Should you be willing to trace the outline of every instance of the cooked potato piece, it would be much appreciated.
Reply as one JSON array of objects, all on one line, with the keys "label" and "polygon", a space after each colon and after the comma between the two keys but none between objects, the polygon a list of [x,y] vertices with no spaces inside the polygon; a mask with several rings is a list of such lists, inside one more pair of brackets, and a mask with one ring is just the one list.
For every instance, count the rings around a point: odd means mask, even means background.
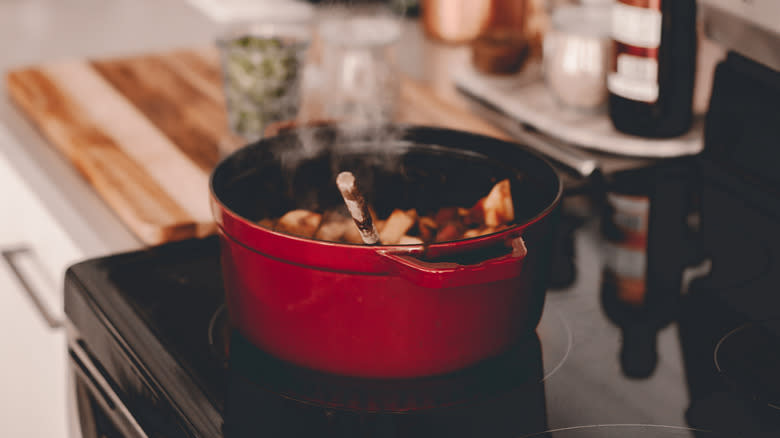
[{"label": "cooked potato piece", "polygon": [[495,185],[487,196],[479,200],[470,211],[468,218],[468,223],[480,223],[489,226],[494,227],[514,221],[514,212],[513,203],[511,195],[511,185],[509,180],[503,180]]},{"label": "cooked potato piece", "polygon": [[399,243],[401,237],[405,235],[414,224],[416,218],[411,216],[402,210],[396,209],[391,214],[386,221],[383,227],[380,231],[380,241],[384,244],[391,245]]},{"label": "cooked potato piece", "polygon": [[511,193],[511,185],[508,179],[496,184],[486,198],[484,203],[485,219],[485,225],[494,227],[514,221],[514,211]]},{"label": "cooked potato piece", "polygon": [[398,243],[402,245],[423,244],[423,240],[417,237],[407,235],[403,235],[400,239]]},{"label": "cooked potato piece", "polygon": [[280,218],[275,229],[282,232],[307,237],[311,237],[315,234],[322,220],[323,215],[306,210],[291,210]]},{"label": "cooked potato piece", "polygon": [[344,242],[348,243],[357,244],[362,244],[364,243],[361,236],[358,228],[354,221],[350,220],[351,223],[346,232],[342,238]]},{"label": "cooked potato piece", "polygon": [[324,214],[324,218],[314,237],[321,240],[332,241],[337,242],[342,240],[347,233],[350,227],[357,228],[353,220],[338,213],[330,211]]}]

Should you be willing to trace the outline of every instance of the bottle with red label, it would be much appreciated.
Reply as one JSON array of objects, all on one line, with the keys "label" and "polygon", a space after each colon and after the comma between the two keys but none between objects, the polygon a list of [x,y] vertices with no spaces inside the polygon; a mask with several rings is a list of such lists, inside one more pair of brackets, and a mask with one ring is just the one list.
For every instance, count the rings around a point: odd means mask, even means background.
[{"label": "bottle with red label", "polygon": [[673,137],[685,133],[690,127],[692,119],[692,102],[694,83],[697,41],[696,26],[696,0],[614,0],[612,18],[612,37],[614,44],[614,60],[607,82],[609,93],[609,113],[615,128],[622,132],[645,137]]}]

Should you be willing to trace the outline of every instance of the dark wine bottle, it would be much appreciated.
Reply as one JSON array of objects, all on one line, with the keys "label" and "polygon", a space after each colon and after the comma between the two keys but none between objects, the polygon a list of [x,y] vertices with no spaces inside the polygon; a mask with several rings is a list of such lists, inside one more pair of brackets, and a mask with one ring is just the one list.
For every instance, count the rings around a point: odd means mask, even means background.
[{"label": "dark wine bottle", "polygon": [[614,46],[614,61],[608,77],[609,101],[609,114],[616,129],[626,133],[646,137],[672,137],[684,134],[690,127],[692,119],[692,107],[697,45],[695,0],[617,0],[613,6],[612,35]]}]

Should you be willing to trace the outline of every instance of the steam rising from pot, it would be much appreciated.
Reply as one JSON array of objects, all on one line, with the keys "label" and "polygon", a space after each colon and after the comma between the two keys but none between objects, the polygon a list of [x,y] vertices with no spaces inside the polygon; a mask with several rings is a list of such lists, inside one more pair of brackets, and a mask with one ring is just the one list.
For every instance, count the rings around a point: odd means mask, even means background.
[{"label": "steam rising from pot", "polygon": [[[399,166],[398,153],[390,153],[389,148],[404,136],[403,128],[391,124],[396,111],[400,85],[399,74],[396,62],[396,46],[401,34],[400,19],[390,14],[387,10],[374,7],[332,8],[324,13],[317,27],[304,77],[304,102],[296,120],[299,127],[331,120],[336,128],[335,138],[324,145],[313,130],[297,129],[299,145],[283,150],[278,157],[288,175],[292,175],[302,162],[320,155],[326,148],[331,154],[331,169],[334,176],[343,170],[343,157],[358,154],[365,156],[364,165],[392,170]],[[365,189],[370,191],[372,183],[370,178],[360,177]]]}]

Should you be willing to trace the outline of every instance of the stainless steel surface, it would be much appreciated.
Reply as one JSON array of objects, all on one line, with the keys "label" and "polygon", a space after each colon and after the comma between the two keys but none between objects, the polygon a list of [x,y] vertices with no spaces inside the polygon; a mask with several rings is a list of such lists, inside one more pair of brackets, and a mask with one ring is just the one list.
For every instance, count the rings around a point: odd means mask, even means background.
[{"label": "stainless steel surface", "polygon": [[62,320],[56,315],[54,311],[48,308],[42,295],[48,293],[39,289],[42,287],[51,288],[59,287],[52,279],[46,277],[44,269],[40,268],[31,249],[22,247],[18,248],[8,249],[0,251],[0,254],[30,298],[38,311],[50,328],[58,328],[62,326]]},{"label": "stainless steel surface", "polygon": [[579,175],[586,178],[592,175],[599,167],[599,163],[596,159],[584,152],[546,135],[536,132],[485,103],[472,98],[470,107],[476,113],[508,133],[520,143],[524,144],[575,172]]},{"label": "stainless steel surface", "polygon": [[780,0],[754,0],[748,1],[726,0],[700,0],[700,18],[705,34],[728,49],[736,51],[745,56],[776,70],[780,71]]}]

